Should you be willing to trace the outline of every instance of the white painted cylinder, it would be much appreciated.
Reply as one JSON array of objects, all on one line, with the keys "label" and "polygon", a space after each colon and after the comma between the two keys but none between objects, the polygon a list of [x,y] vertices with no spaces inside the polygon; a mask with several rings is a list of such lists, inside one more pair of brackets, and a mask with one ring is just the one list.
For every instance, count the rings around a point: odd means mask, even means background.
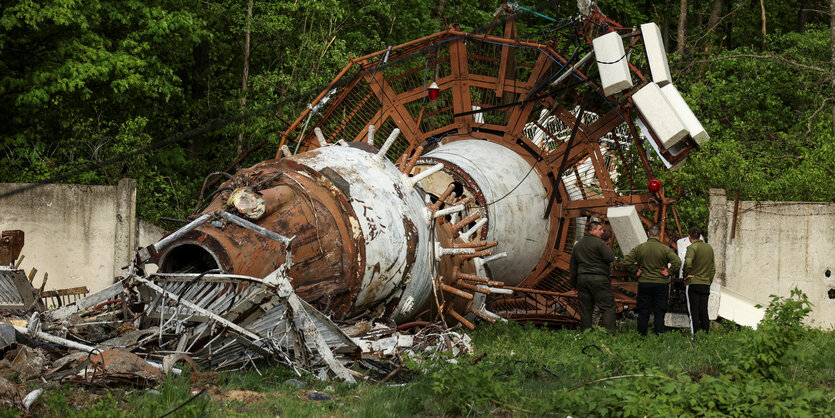
[{"label": "white painted cylinder", "polygon": [[388,150],[400,134],[400,129],[395,127],[382,146],[379,150],[377,154],[377,158],[381,160],[385,159]]},{"label": "white painted cylinder", "polygon": [[[544,253],[549,235],[550,219],[543,219],[547,202],[546,190],[539,177],[530,164],[513,151],[499,144],[481,140],[459,140],[441,146],[424,155],[418,163],[424,167],[441,162],[446,169],[424,180],[422,184],[428,192],[438,194],[445,189],[453,178],[460,178],[462,173],[469,177],[472,184],[464,184],[465,188],[475,188],[482,196],[474,196],[473,203],[468,204],[470,210],[480,209],[487,220],[487,237],[477,235],[473,238],[499,242],[494,249],[495,253],[506,252],[508,256],[491,262],[488,266],[494,279],[513,285],[519,284],[532,272]],[[486,208],[474,207],[485,203]]]},{"label": "white painted cylinder", "polygon": [[374,145],[375,127],[374,125],[369,125],[367,133],[367,142],[368,144],[373,146]]},{"label": "white painted cylinder", "polygon": [[431,246],[428,229],[425,223],[425,205],[422,195],[415,189],[406,186],[403,177],[394,164],[386,159],[380,160],[373,154],[354,147],[328,147],[314,150],[294,157],[298,162],[320,171],[329,168],[342,177],[349,189],[345,193],[359,221],[354,233],[361,233],[365,242],[365,269],[360,291],[357,296],[353,311],[357,313],[376,304],[401,295],[400,302],[393,315],[395,322],[412,317],[423,305],[431,293]]}]

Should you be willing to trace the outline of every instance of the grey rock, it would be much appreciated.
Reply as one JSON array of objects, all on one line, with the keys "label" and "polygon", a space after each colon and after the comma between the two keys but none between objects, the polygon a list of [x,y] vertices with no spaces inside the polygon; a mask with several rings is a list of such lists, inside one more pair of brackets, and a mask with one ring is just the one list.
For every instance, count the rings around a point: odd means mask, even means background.
[{"label": "grey rock", "polygon": [[306,398],[313,401],[320,401],[333,400],[334,398],[330,395],[327,394],[323,392],[315,391],[315,390],[305,394]]}]

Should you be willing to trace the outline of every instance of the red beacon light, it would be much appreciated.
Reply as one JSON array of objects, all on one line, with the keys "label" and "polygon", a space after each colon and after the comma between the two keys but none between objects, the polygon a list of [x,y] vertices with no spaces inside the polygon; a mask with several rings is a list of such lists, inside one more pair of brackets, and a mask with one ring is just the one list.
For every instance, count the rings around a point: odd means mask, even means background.
[{"label": "red beacon light", "polygon": [[647,186],[650,192],[655,193],[656,193],[660,191],[662,187],[662,183],[657,179],[653,178],[648,181],[648,185]]},{"label": "red beacon light", "polygon": [[440,89],[436,82],[432,82],[432,84],[428,87],[427,92],[428,94],[428,98],[433,101],[438,99],[439,95]]}]

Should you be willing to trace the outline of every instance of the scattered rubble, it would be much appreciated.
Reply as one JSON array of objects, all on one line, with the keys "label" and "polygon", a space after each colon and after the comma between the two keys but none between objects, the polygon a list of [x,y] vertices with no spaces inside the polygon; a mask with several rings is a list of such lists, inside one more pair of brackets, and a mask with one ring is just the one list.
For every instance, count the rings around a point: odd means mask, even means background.
[{"label": "scattered rubble", "polygon": [[[130,275],[120,282],[71,304],[42,312],[37,311],[13,317],[27,325],[4,325],[0,336],[10,337],[13,329],[17,334],[18,347],[9,364],[27,378],[43,376],[48,380],[87,382],[106,380],[143,386],[159,380],[181,360],[205,369],[224,370],[256,365],[257,360],[277,361],[293,368],[298,372],[312,371],[322,376],[333,376],[349,382],[379,374],[386,375],[400,366],[399,354],[451,350],[455,355],[471,352],[469,338],[463,333],[444,329],[440,325],[423,322],[410,323],[395,327],[364,321],[339,326],[296,296],[282,268],[263,279],[219,273],[201,275],[197,274]],[[346,368],[355,364],[369,372],[361,373]],[[381,360],[392,364],[380,367]],[[41,347],[50,347],[48,353]]]},{"label": "scattered rubble", "polygon": [[[0,367],[7,375],[17,372],[21,380],[39,379],[44,382],[73,383],[85,386],[110,387],[114,385],[148,387],[163,380],[168,373],[181,373],[185,366],[195,374],[200,370],[227,370],[251,367],[256,370],[265,362],[285,364],[300,374],[310,373],[322,379],[335,378],[349,382],[366,379],[384,382],[401,377],[403,355],[447,350],[456,355],[472,352],[469,337],[460,331],[424,321],[392,326],[367,320],[344,321],[338,325],[296,295],[283,265],[264,278],[222,273],[163,273],[144,276],[138,268],[111,286],[70,303],[46,309],[21,269],[0,268],[0,278],[6,280],[0,294],[5,302],[0,321],[0,348],[5,354]],[[4,379],[0,383],[0,399],[7,405],[28,409],[41,393],[42,388],[24,396],[20,387]],[[288,385],[304,387],[304,382],[290,379]],[[321,400],[319,394],[311,392],[309,400]]]},{"label": "scattered rubble", "polygon": [[[201,273],[161,273],[145,275],[143,267],[148,254],[165,247],[165,240],[139,250],[125,277],[108,287],[92,294],[81,288],[45,292],[32,286],[31,281],[9,255],[8,266],[0,267],[0,349],[4,354],[0,368],[7,376],[15,373],[23,381],[37,379],[43,382],[68,382],[90,387],[109,387],[115,385],[147,387],[162,381],[168,373],[180,374],[184,367],[191,368],[193,378],[203,370],[226,370],[253,367],[256,371],[263,362],[281,363],[293,369],[297,374],[310,373],[322,379],[335,378],[348,382],[369,379],[385,382],[397,378],[403,368],[402,355],[448,350],[456,355],[471,352],[469,337],[459,331],[428,322],[411,322],[397,326],[374,322],[363,316],[337,323],[299,297],[295,291],[288,273],[292,265],[291,240],[270,231],[268,237],[286,245],[282,264],[263,278],[227,273],[219,269]],[[28,409],[43,390],[37,390],[25,396],[15,384],[1,380],[0,397],[6,404]],[[19,246],[5,252],[16,256],[20,251]],[[289,381],[291,386],[304,387],[301,381]],[[237,219],[233,214],[223,213],[226,219]],[[19,240],[23,235],[5,234]]]}]

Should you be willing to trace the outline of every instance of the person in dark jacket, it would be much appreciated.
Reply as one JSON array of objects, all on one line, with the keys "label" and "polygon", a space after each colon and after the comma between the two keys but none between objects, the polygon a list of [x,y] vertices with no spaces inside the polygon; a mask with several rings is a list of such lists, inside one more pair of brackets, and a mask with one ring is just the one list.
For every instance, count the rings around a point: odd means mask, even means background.
[{"label": "person in dark jacket", "polygon": [[701,231],[699,227],[694,226],[689,229],[689,240],[691,244],[687,248],[684,263],[683,272],[690,323],[691,333],[701,330],[709,333],[710,323],[708,312],[708,302],[710,294],[710,287],[715,274],[715,264],[713,247],[700,239]]},{"label": "person in dark jacket", "polygon": [[650,310],[654,312],[654,334],[663,333],[665,329],[664,322],[668,304],[670,277],[670,271],[677,271],[681,265],[681,259],[667,246],[659,241],[660,229],[659,224],[653,224],[647,231],[648,237],[647,241],[633,248],[624,259],[623,266],[638,277],[638,292],[637,299],[638,321],[638,331],[642,336],[647,334]]},{"label": "person in dark jacket", "polygon": [[610,247],[600,238],[604,232],[603,226],[598,222],[589,222],[589,231],[574,245],[570,261],[570,284],[577,289],[580,306],[580,327],[584,330],[592,327],[592,316],[595,304],[600,310],[602,324],[613,335],[615,331],[615,301],[609,277],[611,270],[611,264],[614,260],[614,255]]}]

